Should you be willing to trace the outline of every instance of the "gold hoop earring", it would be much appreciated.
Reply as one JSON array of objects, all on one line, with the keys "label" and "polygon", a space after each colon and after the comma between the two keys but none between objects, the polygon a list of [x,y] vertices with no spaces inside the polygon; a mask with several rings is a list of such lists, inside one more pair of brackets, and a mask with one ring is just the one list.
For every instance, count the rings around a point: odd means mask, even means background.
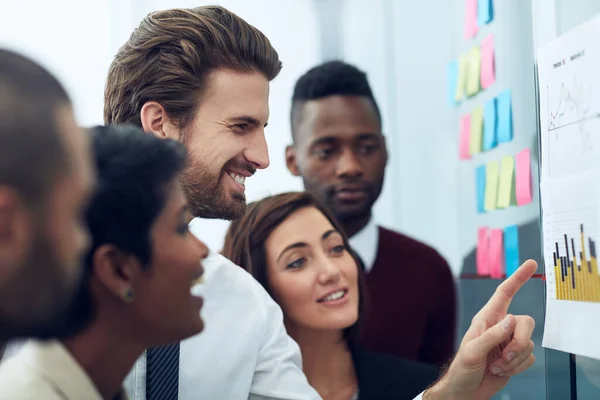
[{"label": "gold hoop earring", "polygon": [[131,288],[129,287],[128,287],[123,295],[123,300],[127,303],[131,303],[135,298],[135,296]]}]

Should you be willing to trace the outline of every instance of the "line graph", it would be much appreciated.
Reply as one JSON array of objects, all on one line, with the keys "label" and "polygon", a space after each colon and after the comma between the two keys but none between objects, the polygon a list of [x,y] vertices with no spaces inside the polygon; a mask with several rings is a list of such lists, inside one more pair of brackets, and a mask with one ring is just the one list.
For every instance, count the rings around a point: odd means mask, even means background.
[{"label": "line graph", "polygon": [[600,359],[600,342],[597,337],[600,330],[600,261],[597,254],[600,235],[600,135],[600,45],[597,39],[600,32],[600,15],[584,23],[537,49],[537,63],[539,132],[541,137],[540,160],[540,197],[542,212],[544,263],[546,278],[546,301],[543,346],[561,351]]},{"label": "line graph", "polygon": [[[600,117],[600,113],[595,113],[589,116],[590,110],[590,106],[593,96],[593,87],[590,86],[586,88],[583,83],[578,83],[577,79],[577,75],[573,75],[573,82],[568,85],[562,81],[555,108],[550,109],[550,95],[547,99],[548,114],[548,131],[557,131],[565,127],[575,125],[590,119]],[[547,84],[547,92],[550,93],[550,88]]]},{"label": "line graph", "polygon": [[571,126],[576,124],[580,124],[582,122],[596,118],[600,118],[600,112],[599,114],[595,114],[587,117],[584,117],[578,120],[560,125],[558,126],[554,126],[549,129],[550,132],[555,131],[561,129],[565,127]]},{"label": "line graph", "polygon": [[559,178],[567,175],[600,167],[600,91],[595,89],[600,87],[596,85],[599,79],[594,75],[590,75],[586,69],[568,63],[562,65],[561,69],[552,72],[554,79],[546,83],[540,93],[540,100],[544,100],[546,116],[541,115],[543,156],[542,171],[543,178]]}]

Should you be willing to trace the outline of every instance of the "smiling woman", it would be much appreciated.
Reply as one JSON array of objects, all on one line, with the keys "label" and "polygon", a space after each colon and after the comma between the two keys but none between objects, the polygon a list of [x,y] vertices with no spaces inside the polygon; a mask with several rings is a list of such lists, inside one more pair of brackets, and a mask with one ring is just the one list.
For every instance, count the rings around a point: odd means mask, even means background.
[{"label": "smiling woman", "polygon": [[304,370],[310,383],[325,400],[334,398],[339,399],[411,399],[437,378],[437,372],[433,367],[365,350],[358,341],[359,322],[365,297],[363,293],[361,264],[348,245],[348,240],[328,210],[307,193],[287,193],[266,198],[250,205],[242,218],[233,222],[226,236],[223,254],[248,271],[259,281],[282,308],[288,333],[298,342],[302,351]]},{"label": "smiling woman", "polygon": [[97,185],[86,208],[85,221],[91,235],[91,245],[84,259],[81,280],[65,316],[54,322],[63,334],[60,341],[28,342],[18,354],[0,364],[0,398],[25,399],[84,399],[89,400],[114,399],[135,362],[145,349],[176,342],[202,332],[204,325],[200,312],[204,301],[192,288],[204,272],[202,263],[209,250],[188,231],[188,205],[177,176],[186,165],[186,151],[181,144],[171,140],[162,140],[135,127],[96,127],[91,130],[94,166],[97,172]]},{"label": "smiling woman", "polygon": [[286,327],[292,336],[302,335],[305,328],[314,329],[336,330],[340,336],[343,329],[353,326],[358,320],[359,297],[357,264],[350,252],[346,250],[347,245],[339,232],[316,207],[304,207],[295,211],[271,232],[265,242],[265,252],[268,269],[267,276],[273,294],[285,312],[288,320]]}]

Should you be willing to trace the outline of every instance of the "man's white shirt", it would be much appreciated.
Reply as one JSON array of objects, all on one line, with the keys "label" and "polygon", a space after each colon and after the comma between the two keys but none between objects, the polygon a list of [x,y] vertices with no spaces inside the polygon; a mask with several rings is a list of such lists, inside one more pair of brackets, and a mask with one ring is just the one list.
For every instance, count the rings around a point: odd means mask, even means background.
[{"label": "man's white shirt", "polygon": [[379,228],[374,219],[375,218],[371,218],[365,227],[364,227],[349,239],[349,243],[352,248],[358,255],[363,263],[366,273],[370,272],[377,258],[379,239]]},{"label": "man's white shirt", "polygon": [[[303,372],[299,346],[286,334],[281,310],[264,289],[251,275],[218,253],[212,252],[203,262],[205,285],[200,285],[204,303],[201,314],[205,323],[204,331],[193,337],[182,341],[180,347],[179,400],[209,399],[213,400],[258,399],[295,399],[300,400],[321,399],[309,384]],[[136,363],[125,384],[132,400],[145,400],[146,359],[144,355]]]},{"label": "man's white shirt", "polygon": [[[213,252],[203,261],[205,284],[196,288],[205,299],[201,312],[205,325],[205,331],[180,343],[179,400],[197,400],[201,399],[220,400],[322,400],[309,384],[303,372],[300,349],[295,341],[287,335],[283,322],[282,311],[260,284],[248,273],[218,253]],[[144,354],[136,363],[124,382],[131,400],[145,400],[146,358]],[[4,356],[8,359],[22,348],[22,342],[13,342]],[[415,400],[423,399],[420,394]]]},{"label": "man's white shirt", "polygon": [[[214,400],[321,400],[320,396],[309,384],[303,372],[300,349],[296,342],[288,336],[283,323],[283,312],[262,286],[247,272],[218,253],[212,252],[203,262],[205,284],[196,288],[205,299],[201,313],[205,326],[203,332],[180,343],[179,400],[209,399]],[[144,354],[137,362],[124,383],[131,400],[145,400],[146,359]],[[422,400],[421,394],[413,400]]]}]

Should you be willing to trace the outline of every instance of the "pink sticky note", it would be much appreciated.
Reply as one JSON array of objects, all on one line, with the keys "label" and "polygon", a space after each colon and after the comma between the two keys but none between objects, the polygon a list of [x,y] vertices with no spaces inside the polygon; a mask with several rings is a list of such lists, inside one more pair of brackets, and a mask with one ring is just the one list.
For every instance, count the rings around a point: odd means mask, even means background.
[{"label": "pink sticky note", "polygon": [[486,89],[495,82],[494,38],[493,35],[489,35],[486,39],[484,39],[481,45],[481,88]]},{"label": "pink sticky note", "polygon": [[460,123],[460,127],[459,158],[462,159],[470,159],[470,151],[469,153],[470,143],[471,119],[470,115],[464,115],[461,119]]},{"label": "pink sticky note", "polygon": [[489,246],[489,252],[488,265],[491,278],[498,279],[502,278],[503,274],[503,260],[504,256],[503,245],[503,229],[493,229],[490,231]]},{"label": "pink sticky note", "polygon": [[478,230],[478,235],[476,251],[476,266],[477,274],[481,276],[486,276],[490,275],[489,267],[488,263],[489,259],[489,246],[488,227],[480,227]]},{"label": "pink sticky note", "polygon": [[516,183],[516,199],[518,205],[524,205],[532,202],[532,181],[531,172],[530,153],[530,149],[528,148],[515,155]]},{"label": "pink sticky note", "polygon": [[477,4],[478,0],[465,0],[465,38],[469,39],[473,37],[477,34],[478,30],[477,19]]}]

